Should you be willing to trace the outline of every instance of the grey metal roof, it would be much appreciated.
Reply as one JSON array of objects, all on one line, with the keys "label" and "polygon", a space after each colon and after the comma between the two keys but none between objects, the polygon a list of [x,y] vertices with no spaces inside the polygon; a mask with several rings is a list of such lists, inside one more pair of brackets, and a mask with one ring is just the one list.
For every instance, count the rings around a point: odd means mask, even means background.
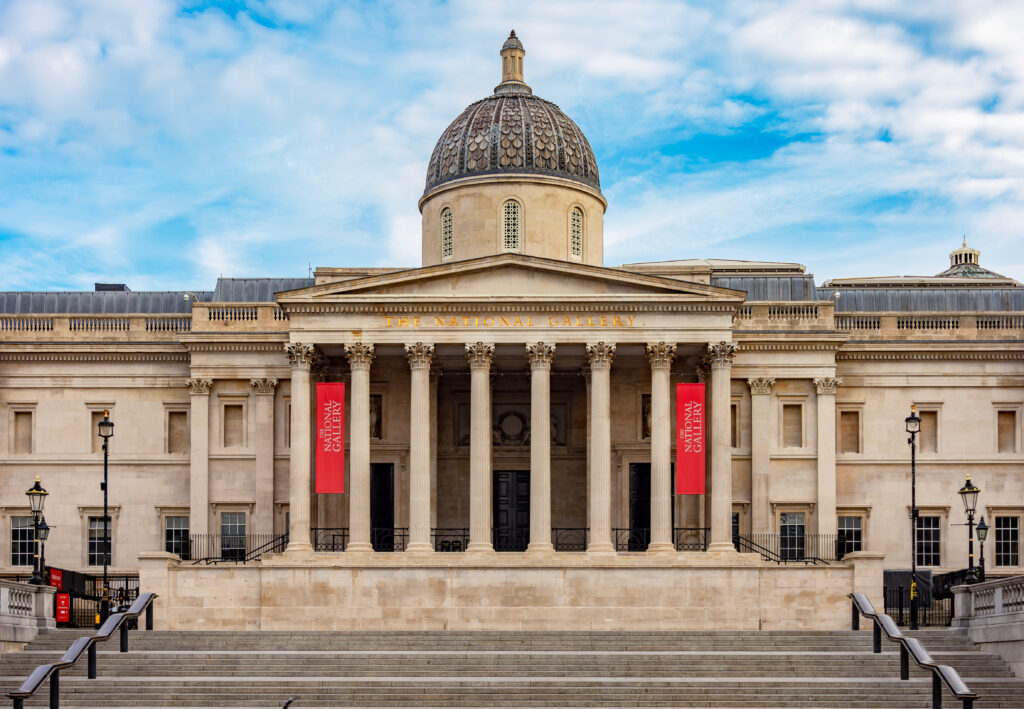
[{"label": "grey metal roof", "polygon": [[813,300],[818,297],[817,290],[812,276],[808,275],[798,276],[712,276],[711,285],[743,291],[747,294],[747,301],[798,301]]},{"label": "grey metal roof", "polygon": [[[0,292],[0,313],[7,314],[98,314],[153,313],[166,314],[191,312],[190,299],[186,291],[68,291],[64,292]],[[192,292],[201,302],[211,301],[212,291]]]},{"label": "grey metal roof", "polygon": [[835,291],[841,294],[836,303],[836,312],[922,312],[935,311],[939,312],[962,311],[966,312],[1007,311],[1024,311],[1024,288],[969,288],[965,287],[949,288],[925,287],[921,288],[905,287],[892,288],[878,287],[857,288],[825,287],[818,289],[818,299],[833,299]]},{"label": "grey metal roof", "polygon": [[214,302],[273,302],[275,293],[283,291],[309,287],[315,284],[314,278],[261,278],[245,279],[219,278],[212,298]]}]

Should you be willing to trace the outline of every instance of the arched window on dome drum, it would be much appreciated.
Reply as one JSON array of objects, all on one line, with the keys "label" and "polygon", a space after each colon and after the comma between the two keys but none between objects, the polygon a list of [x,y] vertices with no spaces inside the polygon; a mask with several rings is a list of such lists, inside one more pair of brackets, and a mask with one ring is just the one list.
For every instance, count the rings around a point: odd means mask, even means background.
[{"label": "arched window on dome drum", "polygon": [[582,210],[578,207],[571,208],[569,219],[569,250],[571,258],[582,259],[583,255],[584,225],[584,218]]},{"label": "arched window on dome drum", "polygon": [[446,259],[450,258],[454,255],[453,232],[453,216],[451,208],[445,207],[442,211],[440,216],[441,232],[441,258]]},{"label": "arched window on dome drum", "polygon": [[516,200],[509,200],[504,203],[503,210],[504,219],[503,232],[503,247],[505,251],[519,251],[521,242],[521,206]]}]

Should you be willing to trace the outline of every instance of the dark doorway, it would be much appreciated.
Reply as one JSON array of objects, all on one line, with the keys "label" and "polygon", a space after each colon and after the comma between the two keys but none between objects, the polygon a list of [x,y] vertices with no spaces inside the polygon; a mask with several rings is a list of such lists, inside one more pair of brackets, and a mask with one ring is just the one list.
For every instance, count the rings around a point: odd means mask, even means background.
[{"label": "dark doorway", "polygon": [[530,482],[529,471],[522,470],[502,471],[495,470],[493,478],[493,495],[494,545],[495,551],[523,551],[527,548],[529,541],[530,507]]},{"label": "dark doorway", "polygon": [[629,533],[627,544],[627,551],[647,551],[650,535],[651,489],[651,468],[650,463],[631,463],[629,467]]},{"label": "dark doorway", "polygon": [[394,467],[392,463],[371,463],[370,470],[370,518],[372,545],[375,551],[395,551],[394,508],[394,479],[393,475]]}]

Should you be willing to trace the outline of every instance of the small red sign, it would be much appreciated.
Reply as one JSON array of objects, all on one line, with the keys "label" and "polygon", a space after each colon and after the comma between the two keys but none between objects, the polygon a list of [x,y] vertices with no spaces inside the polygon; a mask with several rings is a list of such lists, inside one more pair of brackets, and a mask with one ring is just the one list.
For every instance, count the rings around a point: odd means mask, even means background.
[{"label": "small red sign", "polygon": [[677,430],[676,439],[677,459],[676,494],[705,494],[705,440],[705,385],[701,383],[690,384],[681,383],[677,385],[677,414],[676,418]]},{"label": "small red sign", "polygon": [[345,383],[317,383],[316,388],[317,432],[316,439],[316,493],[344,493],[345,402]]},{"label": "small red sign", "polygon": [[49,585],[56,588],[58,591],[62,591],[62,570],[60,569],[51,568],[49,571]]},{"label": "small red sign", "polygon": [[66,593],[56,593],[55,598],[56,622],[61,623],[70,623],[70,594]]}]

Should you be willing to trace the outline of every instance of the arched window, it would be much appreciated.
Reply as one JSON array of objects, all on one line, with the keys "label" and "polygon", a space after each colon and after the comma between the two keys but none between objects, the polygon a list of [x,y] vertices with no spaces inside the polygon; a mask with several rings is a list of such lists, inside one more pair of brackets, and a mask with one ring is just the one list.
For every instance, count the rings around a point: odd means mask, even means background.
[{"label": "arched window", "polygon": [[521,243],[521,206],[516,200],[509,200],[504,203],[503,210],[504,219],[503,232],[503,247],[505,251],[519,251]]},{"label": "arched window", "polygon": [[454,252],[453,235],[453,217],[451,208],[445,207],[441,212],[440,218],[441,232],[441,258],[446,259],[451,258]]},{"label": "arched window", "polygon": [[584,225],[584,219],[583,212],[578,206],[571,209],[569,217],[569,253],[572,258],[582,259],[583,255]]}]

